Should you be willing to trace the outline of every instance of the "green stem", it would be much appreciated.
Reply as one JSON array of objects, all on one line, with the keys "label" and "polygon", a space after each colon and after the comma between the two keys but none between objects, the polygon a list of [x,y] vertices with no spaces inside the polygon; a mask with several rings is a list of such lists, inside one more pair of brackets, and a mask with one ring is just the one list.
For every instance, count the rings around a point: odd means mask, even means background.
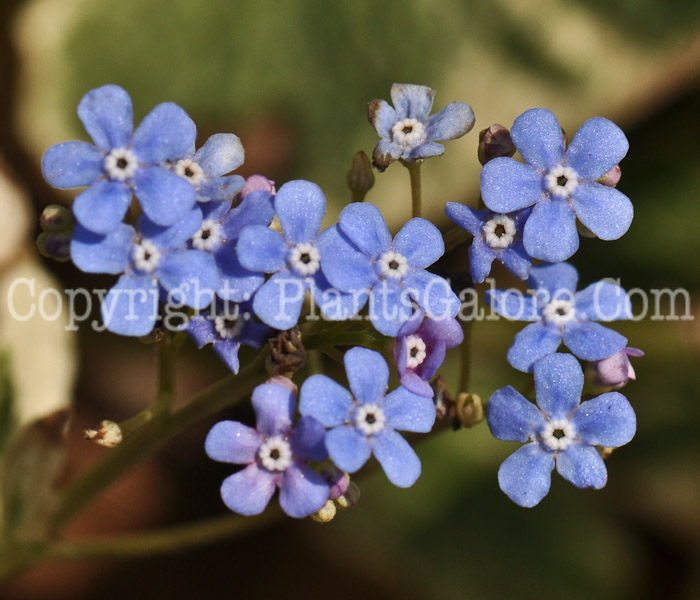
[{"label": "green stem", "polygon": [[418,160],[418,161],[407,162],[401,161],[408,170],[410,179],[412,203],[412,217],[422,217],[422,204],[421,181],[421,173],[420,169],[422,161]]}]

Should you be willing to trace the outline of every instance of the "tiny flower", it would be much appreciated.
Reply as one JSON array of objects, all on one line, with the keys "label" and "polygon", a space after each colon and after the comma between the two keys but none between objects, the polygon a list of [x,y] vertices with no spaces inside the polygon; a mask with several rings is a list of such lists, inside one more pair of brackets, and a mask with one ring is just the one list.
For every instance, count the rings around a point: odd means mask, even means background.
[{"label": "tiny flower", "polygon": [[360,469],[373,452],[390,481],[400,487],[411,487],[421,473],[420,460],[411,447],[396,431],[430,432],[435,420],[435,406],[429,398],[415,394],[402,386],[387,394],[389,371],[387,363],[377,351],[356,347],[346,352],[344,360],[350,391],[324,375],[313,375],[303,383],[300,393],[300,414],[313,417],[329,429],[325,442],[330,457],[339,469],[352,474]]},{"label": "tiny flower", "polygon": [[84,228],[98,234],[106,234],[115,230],[122,221],[130,204],[132,189],[138,199],[144,212],[152,222],[162,226],[174,225],[195,203],[195,189],[188,183],[160,165],[165,162],[179,159],[193,146],[196,134],[195,125],[182,108],[172,103],[163,103],[153,109],[133,133],[132,103],[126,91],[115,85],[107,85],[86,93],[78,107],[78,115],[95,145],[80,141],[71,141],[49,147],[43,158],[42,165],[45,178],[54,186],[61,189],[90,186],[76,198],[72,207],[76,219]]},{"label": "tiny flower", "polygon": [[225,479],[221,487],[221,495],[224,502],[232,511],[248,516],[263,512],[278,487],[280,491],[279,501],[283,510],[292,517],[301,518],[317,512],[324,506],[329,496],[329,487],[324,478],[307,465],[306,461],[323,461],[327,455],[323,443],[325,431],[322,425],[310,417],[301,417],[293,428],[293,416],[296,402],[294,392],[286,386],[272,380],[255,388],[251,398],[257,419],[256,429],[234,421],[220,421],[210,431],[205,442],[205,449],[209,457],[217,461],[247,466],[243,469]]},{"label": "tiny flower", "polygon": [[618,392],[609,392],[581,403],[584,376],[577,360],[569,354],[552,354],[538,361],[534,367],[534,373],[537,407],[510,386],[499,389],[491,396],[488,406],[487,421],[492,434],[500,440],[523,442],[523,446],[503,462],[498,473],[499,486],[516,504],[526,507],[536,506],[549,491],[554,466],[562,476],[579,488],[592,487],[599,490],[607,483],[607,469],[595,446],[616,447],[629,443],[636,431],[636,418],[633,410],[626,398]]},{"label": "tiny flower", "polygon": [[433,390],[428,381],[433,377],[444,360],[447,349],[455,347],[462,343],[464,337],[462,328],[455,318],[435,320],[429,318],[423,319],[424,312],[420,309],[416,315],[404,324],[400,331],[395,343],[393,351],[394,360],[399,373],[401,384],[413,393],[432,398]]},{"label": "tiny flower", "polygon": [[614,188],[597,182],[624,157],[628,149],[628,142],[623,132],[611,121],[598,117],[590,119],[583,124],[566,150],[564,136],[556,117],[547,109],[530,109],[515,119],[510,135],[526,165],[508,157],[495,158],[484,165],[481,175],[481,191],[485,206],[496,213],[508,213],[535,205],[524,226],[523,239],[526,252],[532,257],[550,262],[564,261],[576,252],[579,244],[576,219],[600,239],[613,240],[622,236],[629,228],[633,215],[633,208],[629,198]]},{"label": "tiny flower", "polygon": [[482,283],[490,273],[493,260],[497,259],[505,265],[508,270],[522,280],[528,277],[532,261],[525,250],[522,241],[522,228],[530,212],[529,208],[509,214],[503,214],[473,209],[457,202],[448,202],[445,210],[450,219],[458,225],[472,234],[474,238],[469,250],[470,263],[472,278],[475,283]]},{"label": "tiny flower", "polygon": [[253,192],[259,190],[263,190],[273,195],[276,194],[275,182],[262,175],[252,175],[247,177],[244,185],[240,192],[240,199],[244,198]]},{"label": "tiny flower", "polygon": [[92,273],[122,274],[102,302],[102,318],[108,330],[122,335],[143,336],[151,332],[158,316],[158,302],[163,293],[172,305],[178,307],[188,306],[197,309],[203,309],[211,303],[213,295],[221,284],[213,257],[204,251],[186,248],[185,243],[201,225],[201,214],[191,210],[181,221],[167,228],[156,225],[143,216],[139,219],[138,230],[123,223],[109,235],[98,235],[78,225],[75,229],[70,249],[73,262],[82,271]]},{"label": "tiny flower", "polygon": [[474,117],[471,107],[463,102],[454,102],[449,104],[439,112],[429,117],[436,91],[426,86],[408,84],[393,84],[391,91],[393,107],[383,100],[375,99],[368,104],[368,119],[381,138],[373,152],[373,165],[382,172],[394,161],[399,159],[409,162],[444,154],[444,147],[437,141],[457,139],[470,131],[474,124]]},{"label": "tiny flower", "polygon": [[595,385],[603,387],[615,389],[623,387],[628,381],[636,379],[635,372],[629,359],[630,356],[635,357],[639,357],[644,356],[644,352],[636,348],[625,347],[609,357],[602,360],[589,363],[587,369],[587,373]]},{"label": "tiny flower", "polygon": [[425,270],[444,254],[444,242],[439,230],[430,222],[421,218],[412,219],[392,238],[381,213],[374,204],[354,203],[345,207],[340,216],[340,223],[326,231],[322,268],[329,282],[340,291],[354,294],[362,290],[369,290],[369,317],[377,331],[385,335],[396,336],[404,323],[412,316],[415,301],[432,319],[453,318],[459,310],[459,301],[446,280]]},{"label": "tiny flower", "polygon": [[591,361],[604,359],[624,348],[627,342],[624,336],[594,321],[610,321],[631,318],[631,307],[629,297],[621,287],[606,281],[600,281],[576,293],[578,274],[574,267],[566,263],[558,263],[533,267],[528,282],[533,291],[533,295],[526,295],[516,290],[495,289],[486,291],[486,299],[497,313],[509,319],[534,321],[517,334],[507,354],[508,362],[517,369],[527,373],[538,359],[555,352],[562,342],[579,358]]}]

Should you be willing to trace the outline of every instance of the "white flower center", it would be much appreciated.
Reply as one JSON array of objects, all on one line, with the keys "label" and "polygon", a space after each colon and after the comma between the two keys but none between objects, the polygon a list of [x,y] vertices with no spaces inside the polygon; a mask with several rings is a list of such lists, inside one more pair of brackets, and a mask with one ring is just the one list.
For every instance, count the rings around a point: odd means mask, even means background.
[{"label": "white flower center", "polygon": [[358,407],[355,414],[355,423],[357,428],[366,435],[372,435],[377,433],[383,429],[386,419],[382,409],[377,404],[365,404]]},{"label": "white flower center", "polygon": [[219,223],[211,219],[207,219],[202,222],[200,230],[192,236],[192,244],[194,248],[206,251],[210,251],[219,246],[222,241],[222,228]]},{"label": "white flower center", "polygon": [[510,246],[516,233],[516,229],[514,220],[506,215],[500,214],[494,216],[482,226],[486,242],[494,249],[501,249]]},{"label": "white flower center", "polygon": [[428,138],[423,123],[413,118],[406,118],[395,123],[392,129],[392,140],[405,148],[412,149],[423,143]]},{"label": "white flower center", "polygon": [[547,422],[541,433],[541,438],[545,445],[552,450],[566,450],[575,438],[576,433],[571,423],[568,420],[562,419]]},{"label": "white flower center", "polygon": [[138,168],[138,161],[136,155],[130,150],[126,148],[118,148],[113,150],[104,158],[104,167],[110,179],[124,181],[132,177]]},{"label": "white flower center", "polygon": [[564,198],[569,197],[575,190],[578,186],[578,174],[571,168],[558,165],[551,168],[545,177],[545,184],[547,191],[554,195]]},{"label": "white flower center", "polygon": [[544,319],[555,324],[562,326],[575,318],[575,310],[573,302],[569,300],[560,299],[556,299],[552,301],[544,308],[543,313]]},{"label": "white flower center", "polygon": [[158,265],[161,257],[161,255],[157,247],[151,242],[147,240],[141,240],[135,244],[132,250],[132,258],[134,266],[139,270],[149,273],[153,272]]},{"label": "white flower center", "polygon": [[289,258],[290,265],[302,276],[314,275],[320,266],[320,252],[311,243],[299,243],[291,250]]},{"label": "white flower center", "polygon": [[242,316],[234,319],[223,316],[214,317],[214,326],[216,331],[220,338],[228,340],[235,339],[239,337],[245,325],[246,321]]},{"label": "white flower center", "polygon": [[407,367],[414,369],[424,362],[427,354],[426,351],[426,343],[418,336],[413,334],[406,337],[407,356]]},{"label": "white flower center", "polygon": [[265,468],[271,471],[285,471],[293,464],[291,448],[289,443],[282,435],[269,437],[260,447],[258,451],[258,457]]},{"label": "white flower center", "polygon": [[189,181],[196,187],[205,179],[205,174],[200,165],[191,159],[187,158],[179,161],[175,164],[174,169],[175,173]]},{"label": "white flower center", "polygon": [[397,279],[397,280],[404,276],[408,270],[408,266],[407,259],[399,253],[390,250],[381,255],[379,261],[380,271],[382,276]]}]

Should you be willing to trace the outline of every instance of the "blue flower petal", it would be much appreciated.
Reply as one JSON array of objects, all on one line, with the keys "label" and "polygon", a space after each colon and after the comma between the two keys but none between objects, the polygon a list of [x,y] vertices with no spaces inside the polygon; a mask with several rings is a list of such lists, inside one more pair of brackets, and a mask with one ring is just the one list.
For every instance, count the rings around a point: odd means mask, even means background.
[{"label": "blue flower petal", "polygon": [[490,289],[485,291],[484,297],[486,301],[496,313],[510,320],[529,321],[534,321],[539,319],[537,307],[537,300],[534,296],[527,294],[515,289]]},{"label": "blue flower petal", "polygon": [[394,124],[399,120],[395,110],[391,105],[384,100],[374,100],[368,104],[368,117],[370,122],[378,134],[382,138],[388,138],[391,134]]},{"label": "blue flower petal", "polygon": [[443,255],[445,248],[442,235],[436,226],[425,219],[419,218],[413,218],[407,222],[394,238],[393,249],[404,256],[411,267],[416,268],[425,268],[431,265]]},{"label": "blue flower petal", "polygon": [[628,294],[619,286],[607,281],[601,281],[590,285],[576,294],[574,300],[577,317],[581,319],[600,321],[610,321],[622,319],[628,319],[632,317],[630,300]]},{"label": "blue flower petal", "polygon": [[340,213],[339,223],[340,229],[359,249],[373,259],[377,259],[383,253],[390,249],[391,241],[391,236],[381,213],[377,207],[371,204],[361,203],[351,203]]},{"label": "blue flower petal", "polygon": [[583,442],[592,446],[618,447],[628,443],[634,437],[636,430],[636,418],[633,408],[625,397],[617,392],[609,392],[582,403],[571,420],[577,434]]},{"label": "blue flower petal", "polygon": [[554,454],[542,450],[537,442],[523,446],[508,457],[501,465],[498,472],[498,479],[501,490],[515,503],[524,507],[532,507],[538,504],[548,493],[551,485],[551,473],[555,465]]},{"label": "blue flower petal", "polygon": [[532,264],[532,260],[526,252],[522,242],[515,242],[512,246],[503,249],[497,253],[497,257],[511,273],[523,281],[529,277]]},{"label": "blue flower petal", "polygon": [[348,390],[325,375],[313,375],[304,381],[300,389],[299,412],[303,415],[308,415],[315,418],[326,427],[330,428],[343,424],[348,417],[353,401],[352,396]]},{"label": "blue flower petal", "polygon": [[564,329],[563,341],[573,354],[582,359],[590,361],[601,360],[615,354],[627,345],[627,338],[616,332],[598,323],[588,321],[578,322],[570,321]]},{"label": "blue flower petal", "polygon": [[524,372],[529,372],[535,362],[543,357],[555,352],[562,340],[561,334],[556,328],[548,327],[540,323],[533,323],[528,325],[515,336],[514,341],[507,353],[507,361],[515,368]]},{"label": "blue flower petal", "polygon": [[540,265],[532,268],[527,282],[530,288],[538,291],[548,301],[556,298],[565,299],[571,299],[576,289],[578,281],[578,274],[575,267],[567,263],[555,263],[557,264]]},{"label": "blue flower petal", "polygon": [[183,328],[191,337],[197,345],[198,349],[200,349],[206,345],[217,341],[219,338],[216,332],[213,321],[201,315],[192,317],[185,323]]},{"label": "blue flower petal", "polygon": [[[444,361],[447,347],[444,341],[440,340],[432,342],[432,348],[429,347],[429,351],[424,361],[417,369],[417,371],[423,379],[428,380],[432,378]],[[433,396],[432,391],[429,397]],[[460,331],[461,333],[461,327],[458,326]],[[449,322],[456,321],[450,320]]]},{"label": "blue flower petal", "polygon": [[532,440],[544,424],[544,419],[539,409],[511,386],[507,386],[494,392],[488,401],[487,422],[493,436],[501,440],[525,442]]},{"label": "blue flower petal", "polygon": [[490,273],[492,264],[497,255],[491,247],[480,237],[475,237],[469,249],[470,266],[472,279],[474,283],[482,283]]},{"label": "blue flower petal", "polygon": [[282,478],[279,501],[281,506],[285,513],[294,518],[301,518],[306,517],[320,510],[328,499],[329,491],[328,483],[317,473],[307,466],[302,464],[294,464],[285,471]]},{"label": "blue flower petal", "polygon": [[225,245],[214,256],[218,267],[221,284],[217,292],[218,296],[223,299],[238,302],[249,300],[265,281],[265,277],[263,273],[251,271],[244,268],[240,263],[233,245]]},{"label": "blue flower petal", "polygon": [[[410,292],[411,297],[424,309],[427,317],[436,320],[451,317],[455,317],[459,310],[460,300],[452,290],[446,279],[424,270],[417,270],[404,277],[404,285]],[[372,293],[376,293],[377,287],[376,285]]]},{"label": "blue flower petal", "polygon": [[425,121],[430,113],[434,99],[435,91],[428,87],[421,85],[394,83],[391,88],[390,95],[398,117],[401,119],[406,118],[414,118],[421,122]]},{"label": "blue flower petal", "polygon": [[242,343],[238,341],[227,339],[222,340],[217,340],[213,346],[215,352],[219,357],[234,374],[238,373],[240,366],[240,362],[238,356],[238,352]]},{"label": "blue flower petal", "polygon": [[399,368],[400,376],[400,381],[401,385],[414,394],[431,399],[434,397],[434,391],[430,384],[414,371],[412,370],[404,370],[402,373]]},{"label": "blue flower petal", "polygon": [[344,354],[344,363],[351,391],[360,404],[380,402],[385,395],[389,377],[389,368],[383,357],[376,351],[361,347],[353,347]]},{"label": "blue flower petal", "polygon": [[580,488],[592,487],[598,489],[604,487],[607,481],[607,470],[604,462],[597,450],[592,446],[573,443],[565,450],[557,453],[556,464],[557,470],[561,476]]},{"label": "blue flower petal", "polygon": [[556,353],[545,357],[535,363],[533,369],[537,404],[546,416],[557,419],[567,418],[569,414],[579,406],[584,382],[583,372],[576,358],[569,354]]},{"label": "blue flower petal", "polygon": [[88,133],[99,148],[106,152],[114,148],[123,148],[128,144],[133,128],[132,104],[128,93],[117,85],[106,85],[89,92],[82,98],[77,111],[79,117]]},{"label": "blue flower petal", "polygon": [[178,159],[186,155],[195,142],[196,134],[196,127],[194,123],[183,109],[173,103],[163,103],[156,106],[143,120],[134,133],[131,146],[141,162],[155,164],[168,160]]},{"label": "blue flower petal", "polygon": [[125,274],[120,277],[115,286],[110,289],[101,305],[101,311],[103,322],[108,330],[121,335],[134,336],[142,336],[151,332],[158,316],[158,283],[150,277],[140,277],[129,274]]},{"label": "blue flower petal", "polygon": [[274,203],[277,214],[280,221],[283,234],[287,242],[293,244],[310,242],[318,234],[325,211],[326,203],[325,197],[319,186],[311,182],[302,180],[296,180],[284,184],[277,193]]},{"label": "blue flower petal", "polygon": [[129,263],[129,254],[135,233],[133,227],[123,224],[119,225],[114,231],[106,236],[99,235],[89,231],[78,224],[74,230],[70,248],[72,262],[83,272],[116,274],[124,272]]},{"label": "blue flower petal", "polygon": [[349,473],[353,473],[360,469],[367,461],[371,455],[372,449],[366,437],[352,427],[346,426],[340,426],[332,429],[327,432],[325,442],[330,457],[338,468]]},{"label": "blue flower petal", "polygon": [[413,160],[428,158],[443,155],[445,150],[443,145],[431,140],[429,140],[411,149],[407,152],[403,151],[403,158]]},{"label": "blue flower petal", "polygon": [[122,182],[114,182],[107,180],[99,180],[90,187],[76,197],[73,206],[73,212],[77,221],[87,229],[99,234],[107,234],[119,227],[128,209],[131,198],[131,193],[127,185]]},{"label": "blue flower petal", "polygon": [[400,386],[385,397],[382,404],[382,409],[386,418],[386,425],[393,429],[404,431],[427,433],[432,429],[436,416],[435,405],[430,397],[416,394],[402,386]]},{"label": "blue flower petal", "polygon": [[275,329],[286,330],[297,325],[306,293],[307,286],[303,279],[291,273],[286,269],[276,274],[260,287],[255,294],[253,301],[253,308],[256,315],[266,324]]},{"label": "blue flower petal", "polygon": [[370,258],[358,250],[341,231],[338,225],[334,225],[322,233],[317,240],[316,246],[321,256],[321,269],[331,285],[344,292],[354,293],[369,289],[377,282],[377,275]]},{"label": "blue flower petal", "polygon": [[603,240],[614,240],[619,238],[627,232],[632,221],[634,211],[632,203],[626,195],[614,188],[598,183],[582,183],[577,187],[572,196],[573,208],[579,220],[592,232],[599,238]]},{"label": "blue flower petal", "polygon": [[238,206],[232,209],[225,217],[222,224],[223,230],[225,237],[228,242],[238,239],[243,228],[252,225],[257,225],[267,227],[273,219],[275,212],[273,201],[275,196],[264,190],[256,190],[245,197]]},{"label": "blue flower petal", "polygon": [[146,215],[141,215],[138,221],[138,229],[141,234],[160,249],[175,249],[184,247],[186,243],[201,227],[203,219],[201,210],[196,207],[193,210],[189,211],[173,225],[167,227],[153,223]]},{"label": "blue flower petal", "polygon": [[205,451],[210,458],[217,461],[238,464],[246,464],[254,461],[262,441],[260,434],[254,429],[239,422],[229,421],[221,421],[213,426],[205,439]]},{"label": "blue flower petal", "polygon": [[447,215],[453,222],[473,235],[478,236],[482,235],[483,231],[483,227],[487,219],[487,211],[477,210],[457,202],[448,202],[445,207],[445,211]]},{"label": "blue flower petal", "polygon": [[88,186],[103,175],[103,156],[96,147],[88,143],[79,141],[72,141],[52,146],[47,150],[42,159],[42,166],[43,174],[47,181],[55,187],[63,189]]},{"label": "blue flower petal", "polygon": [[567,260],[575,253],[579,245],[579,239],[575,216],[569,205],[564,200],[545,198],[536,204],[524,227],[523,234],[523,240],[526,251],[530,256],[549,262],[557,262]]},{"label": "blue flower petal", "polygon": [[[394,280],[387,279],[378,283],[372,288],[369,301],[369,317],[375,329],[384,335],[395,337],[405,323],[413,313],[413,304],[408,288],[403,288]],[[416,295],[420,295],[421,288],[417,286],[426,282],[417,280],[414,284]],[[428,301],[433,297],[432,293],[428,295]]]},{"label": "blue flower petal", "polygon": [[230,133],[219,133],[209,137],[205,143],[195,154],[193,158],[195,162],[199,165],[207,176],[212,177],[217,177],[222,176],[235,170],[244,162],[245,156],[244,149],[238,136]]},{"label": "blue flower petal", "polygon": [[401,435],[391,429],[385,429],[374,437],[373,444],[374,454],[391,483],[399,487],[406,488],[412,486],[421,474],[421,463],[416,453]]},{"label": "blue flower petal", "polygon": [[368,300],[369,294],[369,290],[363,290],[357,293],[344,293],[333,287],[328,281],[320,269],[314,276],[311,290],[314,301],[323,314],[325,318],[335,321],[348,320],[358,313],[364,306]]},{"label": "blue flower petal", "polygon": [[197,190],[197,197],[199,202],[231,200],[245,185],[245,180],[242,176],[234,175],[225,176],[213,178],[200,184]]},{"label": "blue flower petal", "polygon": [[164,226],[172,225],[185,215],[195,205],[196,193],[194,187],[186,180],[176,174],[155,166],[138,170],[133,176],[133,189],[147,217],[156,224]]},{"label": "blue flower petal", "polygon": [[528,110],[521,114],[514,122],[510,133],[514,144],[526,162],[540,170],[546,170],[553,166],[561,164],[564,154],[564,138],[561,127],[554,114],[547,109],[537,108]]},{"label": "blue flower petal", "polygon": [[267,506],[276,489],[276,475],[262,468],[258,467],[256,463],[252,463],[244,469],[230,476],[223,481],[221,488],[221,497],[228,508],[237,513],[247,516],[261,514]]},{"label": "blue flower petal", "polygon": [[254,390],[252,396],[252,403],[257,417],[256,424],[257,431],[263,435],[270,436],[289,433],[292,426],[292,420],[295,407],[295,394],[290,388],[276,383],[268,383],[257,386]]},{"label": "blue flower petal", "polygon": [[324,442],[326,433],[326,429],[321,423],[311,416],[302,416],[296,423],[290,442],[293,454],[300,459],[319,462],[325,460],[328,455]]},{"label": "blue flower petal", "polygon": [[458,138],[466,134],[473,128],[475,121],[474,114],[469,104],[462,102],[452,102],[446,106],[439,112],[429,117],[426,130],[429,139],[436,140],[450,140]]},{"label": "blue flower petal", "polygon": [[241,231],[236,247],[238,258],[242,266],[252,271],[261,271],[271,273],[275,272],[284,266],[287,248],[282,237],[279,233],[261,225],[252,225]]},{"label": "blue flower petal", "polygon": [[480,185],[482,197],[485,205],[491,210],[498,213],[509,213],[533,205],[545,196],[542,175],[530,165],[524,164],[508,157],[497,157],[483,166],[480,177]]},{"label": "blue flower petal", "polygon": [[203,309],[210,305],[220,285],[220,281],[215,261],[212,255],[206,252],[198,250],[177,250],[169,253],[162,258],[156,272],[162,286],[168,291],[168,301],[198,309]]},{"label": "blue flower petal", "polygon": [[595,180],[601,177],[622,160],[629,149],[629,144],[625,135],[619,127],[607,119],[600,117],[596,117],[588,120],[580,127],[566,150],[567,166],[573,168],[582,179]]}]

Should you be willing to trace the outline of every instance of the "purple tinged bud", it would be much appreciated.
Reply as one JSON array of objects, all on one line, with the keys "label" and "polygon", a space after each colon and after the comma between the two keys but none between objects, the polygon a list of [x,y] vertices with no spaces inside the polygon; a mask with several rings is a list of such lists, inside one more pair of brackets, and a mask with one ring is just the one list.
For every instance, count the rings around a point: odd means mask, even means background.
[{"label": "purple tinged bud", "polygon": [[70,231],[59,231],[55,232],[44,232],[39,235],[36,241],[37,247],[42,256],[53,259],[59,262],[67,262],[71,259],[70,248],[71,240],[72,236]]},{"label": "purple tinged bud", "polygon": [[346,492],[350,484],[350,478],[348,474],[334,466],[321,468],[320,474],[329,485],[329,500],[335,500]]},{"label": "purple tinged bud", "polygon": [[497,157],[511,157],[515,154],[516,149],[511,138],[509,130],[505,127],[499,124],[492,124],[491,126],[483,130],[479,134],[478,159],[482,165]]},{"label": "purple tinged bud", "polygon": [[589,363],[587,370],[587,374],[590,380],[596,385],[608,388],[617,389],[626,385],[628,381],[636,379],[635,372],[628,357],[639,357],[644,356],[644,352],[635,348],[626,347],[607,358],[597,361]]},{"label": "purple tinged bud", "polygon": [[55,204],[51,204],[44,209],[40,217],[40,225],[43,231],[48,232],[53,232],[68,231],[73,227],[74,223],[72,216],[68,208]]},{"label": "purple tinged bud", "polygon": [[275,182],[262,175],[251,175],[246,179],[243,187],[240,192],[240,198],[241,200],[251,193],[258,190],[264,190],[274,195],[276,193]]},{"label": "purple tinged bud", "polygon": [[599,179],[597,181],[602,184],[611,187],[616,187],[621,177],[621,169],[618,164],[606,173]]},{"label": "purple tinged bud", "polygon": [[350,481],[348,488],[344,494],[338,497],[335,501],[338,507],[346,510],[352,508],[356,505],[359,500],[361,492],[359,487],[352,481]]},{"label": "purple tinged bud", "polygon": [[353,202],[358,202],[363,201],[366,194],[374,185],[375,179],[369,157],[364,151],[360,151],[354,156],[351,167],[347,174],[346,180],[353,197]]}]

